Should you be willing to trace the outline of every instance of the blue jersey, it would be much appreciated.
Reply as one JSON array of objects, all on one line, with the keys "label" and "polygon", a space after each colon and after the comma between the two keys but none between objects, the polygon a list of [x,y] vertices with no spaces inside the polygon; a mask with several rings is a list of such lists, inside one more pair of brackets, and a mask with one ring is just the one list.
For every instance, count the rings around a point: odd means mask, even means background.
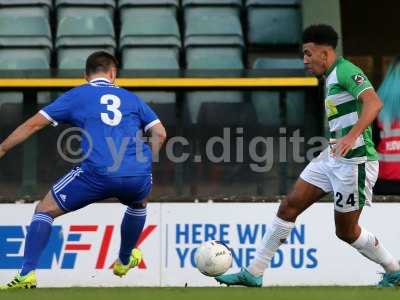
[{"label": "blue jersey", "polygon": [[146,131],[154,125],[160,122],[157,116],[147,105],[131,92],[112,84],[107,80],[100,77],[88,83],[73,89],[69,91],[39,112],[56,126],[58,122],[67,123],[83,129],[81,145],[85,159],[80,168],[102,175],[114,177],[139,176],[151,174],[152,155],[150,147],[140,137],[140,133]]}]

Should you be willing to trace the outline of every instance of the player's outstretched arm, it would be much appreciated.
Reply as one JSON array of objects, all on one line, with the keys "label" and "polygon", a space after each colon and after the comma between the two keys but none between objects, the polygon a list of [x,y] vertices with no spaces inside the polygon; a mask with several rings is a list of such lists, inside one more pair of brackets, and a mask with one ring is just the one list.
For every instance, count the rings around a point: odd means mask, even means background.
[{"label": "player's outstretched arm", "polygon": [[362,111],[359,119],[347,135],[337,141],[337,142],[333,149],[333,154],[340,156],[344,156],[350,151],[354,144],[356,140],[362,133],[375,119],[382,108],[383,104],[379,97],[373,89],[368,89],[360,94],[359,98],[363,103]]},{"label": "player's outstretched arm", "polygon": [[149,143],[151,147],[153,155],[153,157],[157,155],[158,155],[159,152],[167,137],[166,131],[164,127],[161,123],[157,123],[149,129],[150,136],[149,141]]},{"label": "player's outstretched arm", "polygon": [[30,136],[51,123],[45,117],[39,113],[37,113],[13,131],[0,145],[0,158],[4,156],[7,152],[30,137]]}]

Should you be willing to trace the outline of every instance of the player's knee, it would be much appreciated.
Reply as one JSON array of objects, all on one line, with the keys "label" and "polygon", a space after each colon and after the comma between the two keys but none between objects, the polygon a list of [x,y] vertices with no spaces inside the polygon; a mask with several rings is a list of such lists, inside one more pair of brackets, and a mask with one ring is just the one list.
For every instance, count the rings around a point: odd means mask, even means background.
[{"label": "player's knee", "polygon": [[55,210],[51,205],[49,205],[43,201],[40,201],[37,205],[35,209],[35,213],[45,213],[52,216],[53,218],[57,217],[57,213],[56,215]]},{"label": "player's knee", "polygon": [[50,199],[46,196],[45,198],[38,203],[35,209],[35,213],[45,213],[55,218],[61,215],[65,214],[65,212],[58,207],[54,200]]},{"label": "player's knee", "polygon": [[280,205],[278,212],[278,217],[285,220],[293,222],[295,221],[297,217],[301,212],[301,211],[295,204],[294,206],[295,200],[294,202],[291,196],[287,196],[287,197],[283,199]]}]

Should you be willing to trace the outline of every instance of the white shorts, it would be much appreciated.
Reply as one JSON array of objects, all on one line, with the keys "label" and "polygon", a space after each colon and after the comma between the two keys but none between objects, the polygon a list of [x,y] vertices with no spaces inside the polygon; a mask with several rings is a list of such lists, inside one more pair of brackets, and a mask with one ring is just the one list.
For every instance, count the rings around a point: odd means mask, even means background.
[{"label": "white shorts", "polygon": [[341,212],[352,212],[360,209],[365,205],[370,206],[372,202],[372,190],[378,177],[379,165],[379,161],[369,161],[357,164],[345,162],[332,156],[329,148],[324,151],[316,158],[309,163],[300,176],[303,180],[321,189],[326,192],[334,192],[334,206],[336,211]]}]

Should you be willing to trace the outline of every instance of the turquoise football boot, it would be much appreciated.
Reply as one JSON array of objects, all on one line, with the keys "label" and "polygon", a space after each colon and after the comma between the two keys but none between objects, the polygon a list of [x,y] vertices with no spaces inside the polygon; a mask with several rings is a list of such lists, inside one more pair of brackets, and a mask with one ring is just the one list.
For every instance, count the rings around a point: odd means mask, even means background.
[{"label": "turquoise football boot", "polygon": [[378,287],[382,288],[391,287],[400,287],[400,270],[399,272],[385,273],[384,272],[382,280],[378,283]]},{"label": "turquoise football boot", "polygon": [[263,282],[263,276],[255,276],[253,275],[248,271],[244,268],[242,268],[240,272],[232,274],[222,275],[218,276],[215,278],[218,282],[222,284],[226,284],[227,286],[236,285],[251,287],[261,287]]}]

